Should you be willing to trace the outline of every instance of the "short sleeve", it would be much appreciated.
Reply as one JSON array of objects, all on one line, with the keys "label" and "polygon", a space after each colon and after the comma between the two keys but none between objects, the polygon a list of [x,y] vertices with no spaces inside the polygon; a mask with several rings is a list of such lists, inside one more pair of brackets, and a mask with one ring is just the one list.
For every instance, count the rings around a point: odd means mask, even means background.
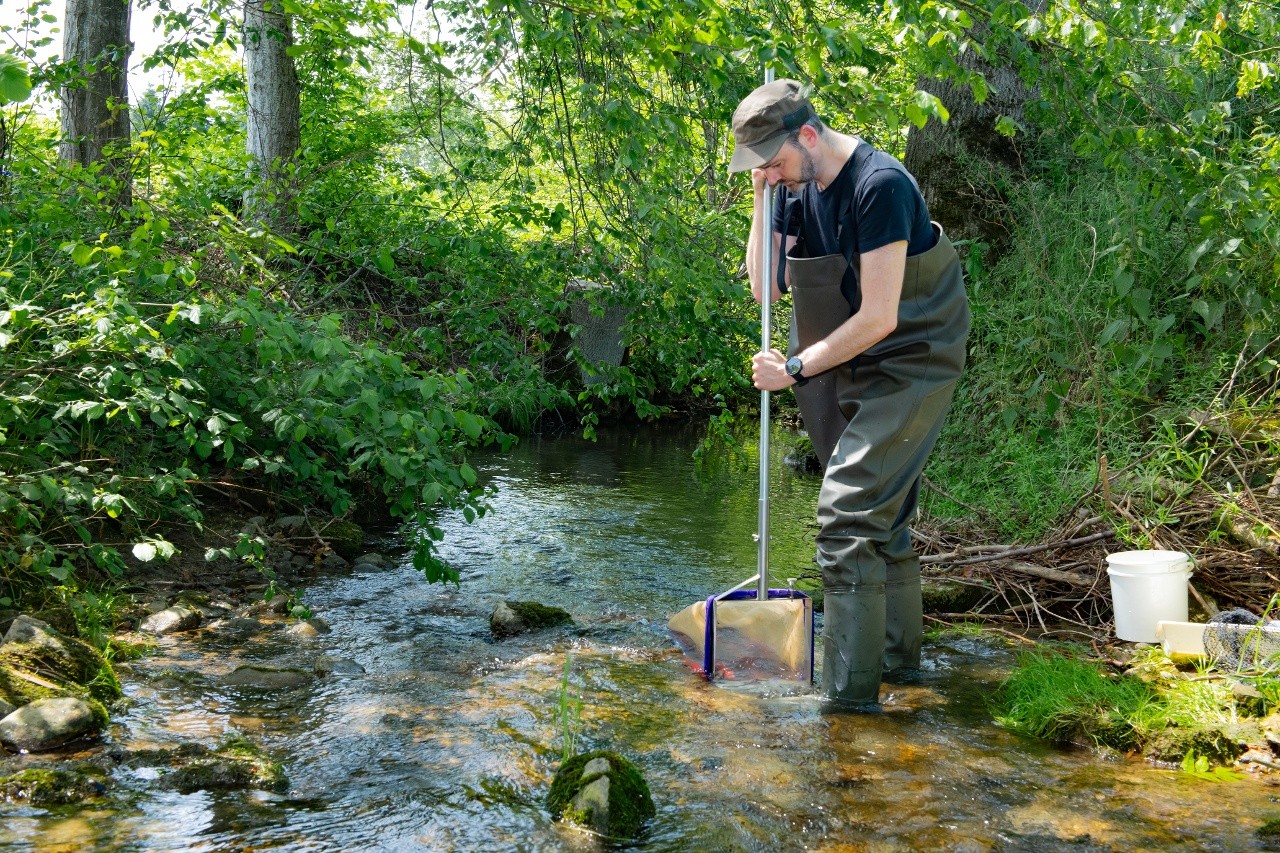
[{"label": "short sleeve", "polygon": [[858,199],[858,248],[861,253],[869,252],[894,242],[911,240],[918,202],[919,192],[909,175],[903,170],[892,168],[880,168],[869,174],[863,183],[863,190]]},{"label": "short sleeve", "polygon": [[[779,187],[776,193],[772,221],[773,232],[782,232],[785,225],[784,221],[787,201],[791,196],[788,190],[784,187]],[[789,232],[792,237],[801,234],[801,222],[799,216],[794,216],[790,224]]]}]

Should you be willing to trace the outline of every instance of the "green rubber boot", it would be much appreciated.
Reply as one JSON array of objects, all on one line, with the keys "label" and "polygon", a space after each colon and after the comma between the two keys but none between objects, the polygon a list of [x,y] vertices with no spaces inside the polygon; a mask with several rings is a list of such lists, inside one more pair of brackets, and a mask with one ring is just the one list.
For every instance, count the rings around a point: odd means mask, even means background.
[{"label": "green rubber boot", "polygon": [[843,591],[826,590],[824,594],[823,669],[823,694],[830,704],[830,710],[874,710],[878,708],[885,635],[885,591],[883,586],[876,585]]},{"label": "green rubber boot", "polygon": [[903,528],[880,552],[886,561],[886,630],[884,656],[884,680],[893,683],[911,682],[919,678],[923,626],[921,584],[919,560],[912,549],[909,529]]}]

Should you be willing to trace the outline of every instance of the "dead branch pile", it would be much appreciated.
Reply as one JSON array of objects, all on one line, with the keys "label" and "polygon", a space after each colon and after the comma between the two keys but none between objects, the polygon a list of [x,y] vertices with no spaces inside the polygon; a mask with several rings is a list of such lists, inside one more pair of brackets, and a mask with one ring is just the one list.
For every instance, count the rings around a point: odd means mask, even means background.
[{"label": "dead branch pile", "polygon": [[1261,615],[1280,591],[1280,413],[1274,408],[1222,414],[1191,413],[1188,431],[1177,442],[1122,470],[1109,474],[1102,458],[1097,485],[1079,504],[1096,510],[1092,514],[1084,510],[1041,545],[1019,546],[965,541],[963,536],[923,525],[915,530],[925,578],[941,578],[979,587],[985,595],[967,616],[1017,620],[1024,627],[1059,635],[1077,633],[1095,640],[1110,637],[1113,620],[1105,555],[1132,547],[1122,542],[1143,541],[1145,547],[1182,551],[1192,555],[1195,571],[1190,584],[1192,618],[1206,618],[1221,610],[1241,606]]}]

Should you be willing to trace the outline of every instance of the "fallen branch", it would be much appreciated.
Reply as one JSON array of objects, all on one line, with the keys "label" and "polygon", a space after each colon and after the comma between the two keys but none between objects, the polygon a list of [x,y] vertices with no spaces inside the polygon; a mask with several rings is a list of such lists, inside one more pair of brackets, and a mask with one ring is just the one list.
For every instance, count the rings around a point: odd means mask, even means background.
[{"label": "fallen branch", "polygon": [[[951,561],[951,565],[960,566],[1005,559],[1039,553],[1046,551],[1079,546],[1115,537],[1114,529],[1101,532],[1071,539],[1014,549]],[[920,558],[922,564],[941,562],[947,562],[946,555]]]},{"label": "fallen branch", "polygon": [[1095,579],[1077,573],[1060,570],[1019,561],[1009,560],[1002,567],[1006,570],[1068,584],[1073,586],[1085,588],[1093,587],[1096,583]]}]

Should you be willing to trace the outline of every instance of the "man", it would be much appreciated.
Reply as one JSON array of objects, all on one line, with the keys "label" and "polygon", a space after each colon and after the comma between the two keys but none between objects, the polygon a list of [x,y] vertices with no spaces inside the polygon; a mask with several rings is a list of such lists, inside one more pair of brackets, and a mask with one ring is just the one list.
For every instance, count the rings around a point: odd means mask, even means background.
[{"label": "man", "polygon": [[[823,693],[835,708],[877,707],[881,679],[906,679],[919,668],[922,621],[919,561],[912,548],[909,524],[917,508],[921,475],[940,429],[964,363],[969,316],[959,258],[939,226],[933,224],[914,178],[895,159],[858,138],[831,130],[820,121],[799,82],[782,79],[759,87],[740,103],[733,117],[735,148],[729,171],[751,170],[755,205],[746,263],[755,298],[775,300],[788,290],[794,298],[788,357],[774,349],[753,356],[753,380],[758,389],[776,391],[792,387],[825,473],[818,503],[817,557],[824,583]],[[766,183],[780,188],[771,231],[777,269],[762,270],[761,249]]]}]

